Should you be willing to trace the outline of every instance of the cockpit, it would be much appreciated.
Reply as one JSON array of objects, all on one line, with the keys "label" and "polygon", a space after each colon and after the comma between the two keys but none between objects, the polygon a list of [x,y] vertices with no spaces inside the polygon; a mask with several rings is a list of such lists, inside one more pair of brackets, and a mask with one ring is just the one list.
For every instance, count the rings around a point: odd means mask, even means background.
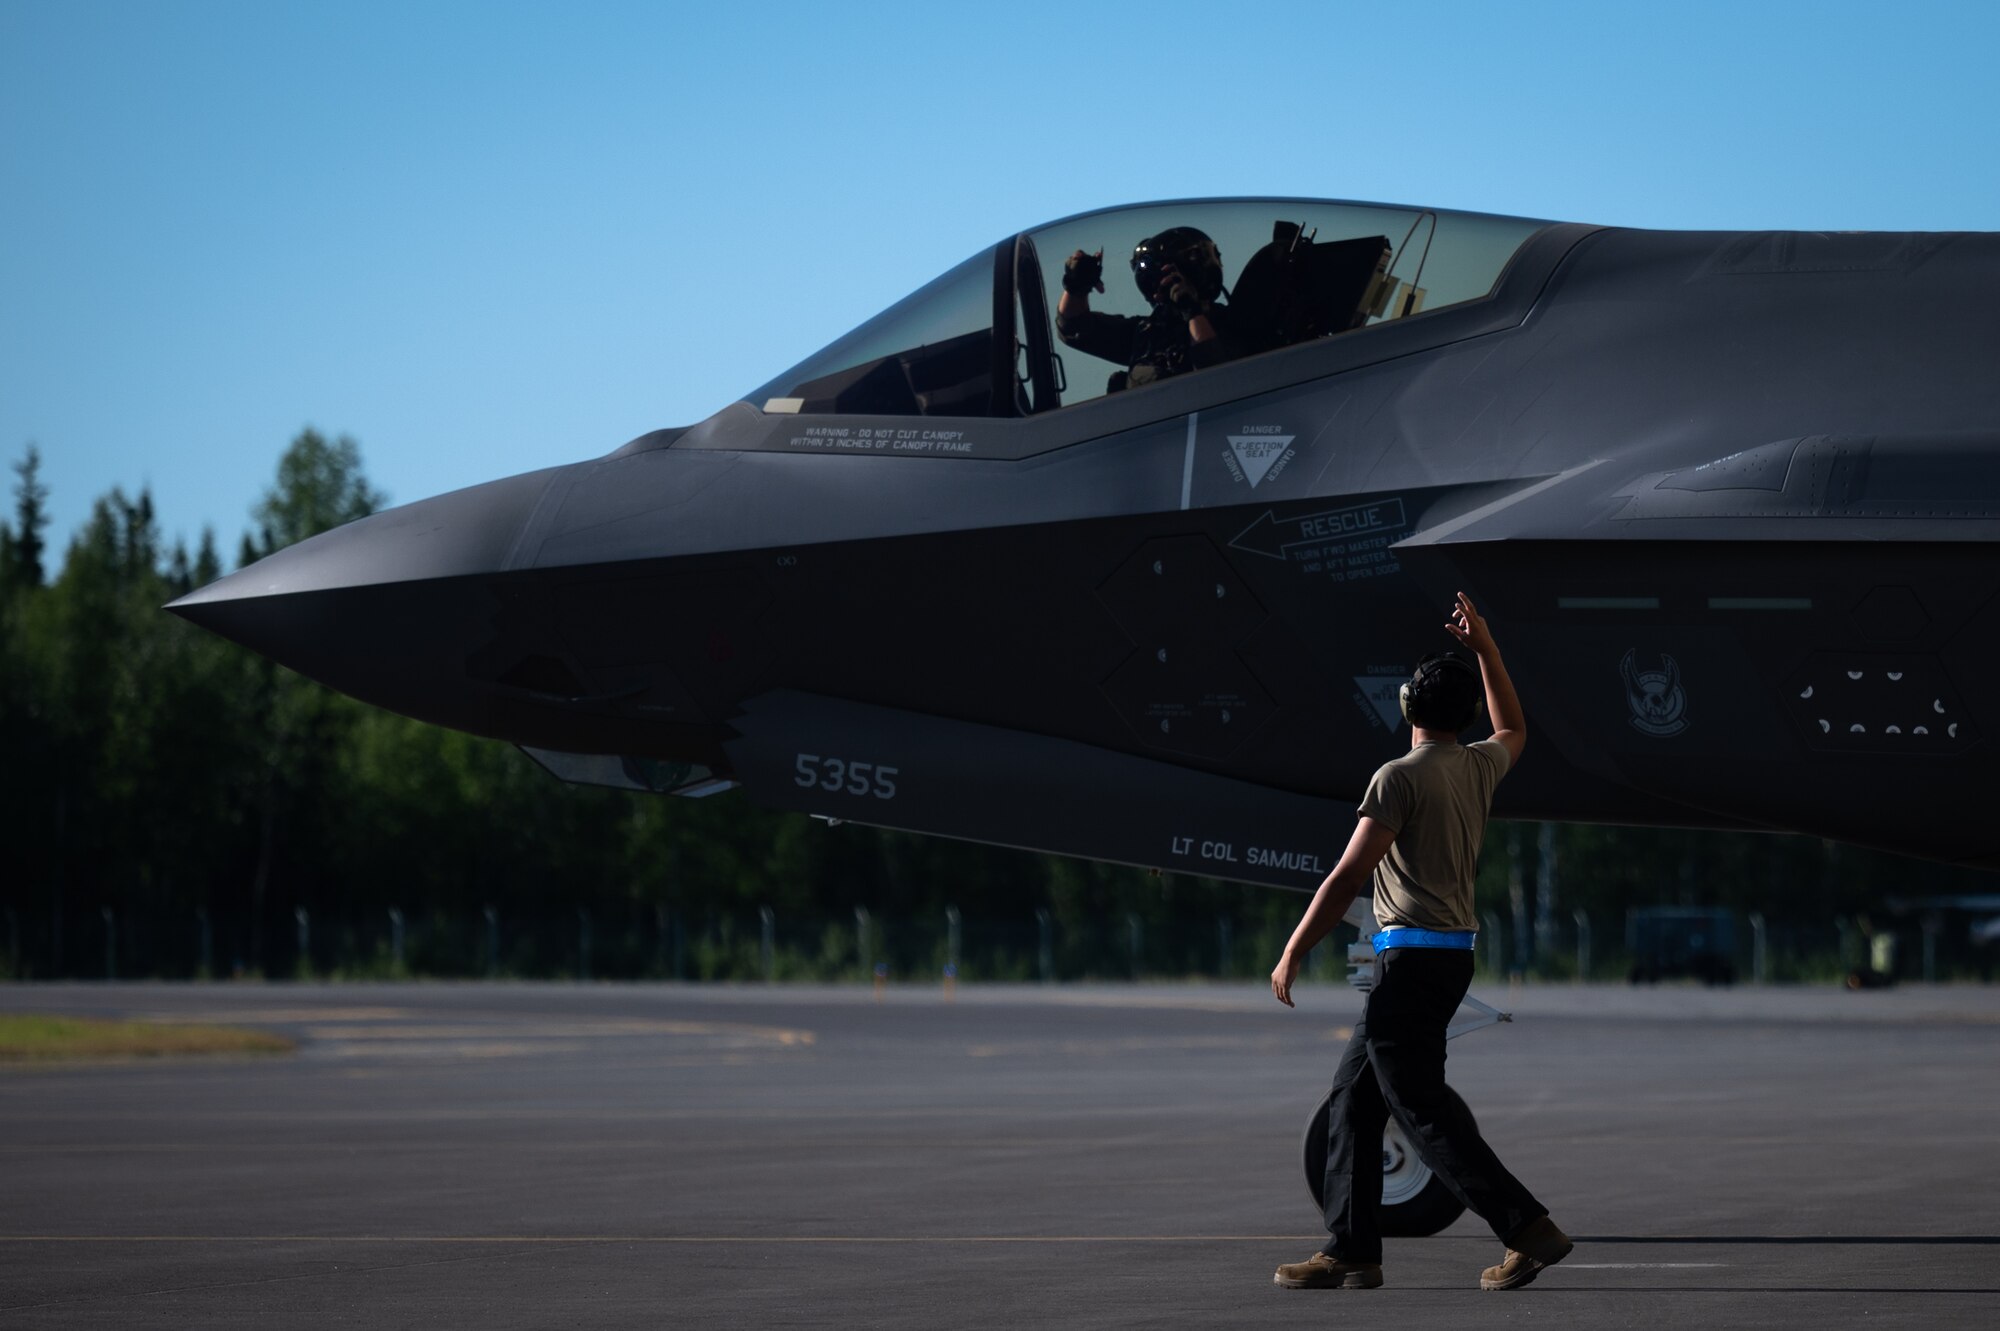
[{"label": "cockpit", "polygon": [[1063,298],[1064,261],[1075,252],[1103,253],[1103,292],[1090,297],[1096,312],[1137,320],[1157,314],[1126,262],[1143,241],[1174,228],[1195,227],[1212,239],[1222,261],[1225,301],[1236,355],[1264,355],[1331,337],[1365,336],[1368,329],[1488,296],[1520,245],[1549,223],[1537,220],[1447,211],[1293,199],[1234,199],[1152,204],[1080,214],[1009,238],[964,262],[750,394],[745,401],[765,412],[895,416],[1018,417],[1040,414],[1119,391],[1128,379],[1118,366],[1054,336],[1055,316]]}]

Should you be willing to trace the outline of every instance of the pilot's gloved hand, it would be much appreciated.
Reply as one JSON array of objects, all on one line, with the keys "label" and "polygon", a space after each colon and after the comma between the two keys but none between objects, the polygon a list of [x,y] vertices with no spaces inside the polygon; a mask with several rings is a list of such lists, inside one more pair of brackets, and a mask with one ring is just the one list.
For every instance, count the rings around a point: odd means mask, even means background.
[{"label": "pilot's gloved hand", "polygon": [[1093,291],[1102,293],[1105,289],[1102,279],[1102,248],[1092,255],[1078,249],[1066,260],[1062,284],[1065,291],[1081,296],[1086,296]]},{"label": "pilot's gloved hand", "polygon": [[1182,318],[1190,320],[1210,312],[1210,304],[1203,296],[1193,281],[1181,275],[1176,268],[1169,267],[1163,270],[1162,284],[1167,302]]}]

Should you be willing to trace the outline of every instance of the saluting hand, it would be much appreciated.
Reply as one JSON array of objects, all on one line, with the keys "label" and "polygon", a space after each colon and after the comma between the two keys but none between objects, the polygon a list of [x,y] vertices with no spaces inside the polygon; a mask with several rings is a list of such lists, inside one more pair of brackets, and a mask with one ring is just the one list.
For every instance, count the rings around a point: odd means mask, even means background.
[{"label": "saluting hand", "polygon": [[1066,292],[1086,297],[1093,291],[1100,293],[1105,291],[1102,275],[1103,251],[1100,247],[1093,255],[1078,248],[1066,261],[1061,285]]}]

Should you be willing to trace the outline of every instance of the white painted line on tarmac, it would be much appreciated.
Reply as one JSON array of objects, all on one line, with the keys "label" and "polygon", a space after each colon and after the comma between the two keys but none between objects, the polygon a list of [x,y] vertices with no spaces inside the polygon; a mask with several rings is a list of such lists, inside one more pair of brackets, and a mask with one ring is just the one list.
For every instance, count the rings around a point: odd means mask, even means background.
[{"label": "white painted line on tarmac", "polygon": [[628,1244],[710,1245],[931,1244],[1110,1244],[1295,1243],[1303,1241],[1300,1235],[1001,1235],[979,1236],[895,1235],[826,1235],[820,1236],[611,1234],[607,1235],[11,1235],[0,1235],[0,1244],[256,1244],[571,1245]]}]

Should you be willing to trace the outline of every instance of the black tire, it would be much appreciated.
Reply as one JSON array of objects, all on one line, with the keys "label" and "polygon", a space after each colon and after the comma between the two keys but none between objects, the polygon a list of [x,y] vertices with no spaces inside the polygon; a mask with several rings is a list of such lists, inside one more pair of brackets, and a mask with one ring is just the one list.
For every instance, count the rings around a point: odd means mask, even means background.
[{"label": "black tire", "polygon": [[[1384,1130],[1384,1196],[1379,1219],[1383,1237],[1423,1237],[1438,1233],[1456,1221],[1466,1208],[1440,1178],[1436,1177],[1408,1145],[1398,1123],[1392,1116]],[[1316,1106],[1306,1125],[1302,1141],[1303,1163],[1307,1185],[1315,1206],[1323,1210],[1329,1108],[1331,1093]],[[1447,1087],[1446,1093],[1461,1110],[1466,1110],[1462,1100]]]}]

